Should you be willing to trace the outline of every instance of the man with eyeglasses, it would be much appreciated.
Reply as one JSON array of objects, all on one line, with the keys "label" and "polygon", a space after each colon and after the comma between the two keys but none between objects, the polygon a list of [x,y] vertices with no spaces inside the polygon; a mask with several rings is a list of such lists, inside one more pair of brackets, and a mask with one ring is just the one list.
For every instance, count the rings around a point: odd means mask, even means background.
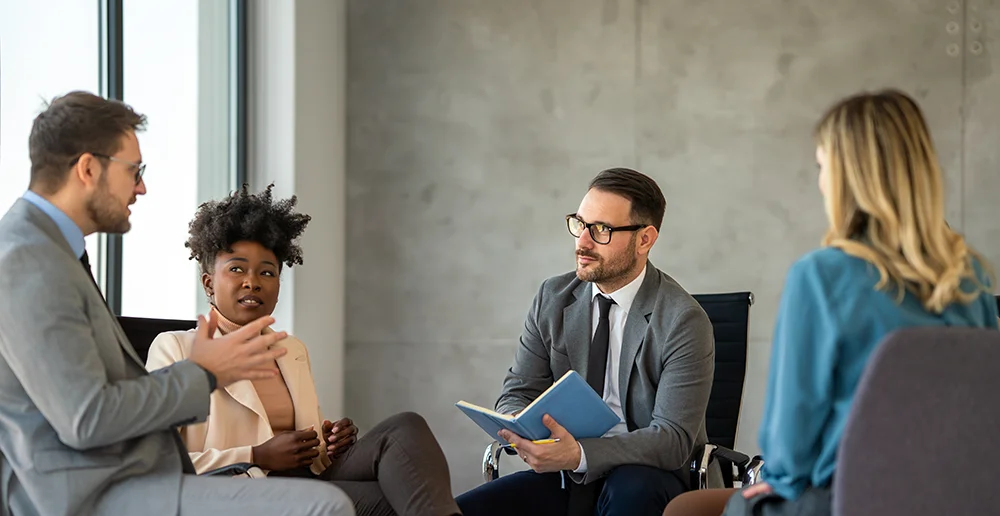
[{"label": "man with eyeglasses", "polygon": [[145,127],[145,117],[124,104],[84,92],[73,92],[53,100],[34,120],[29,139],[31,165],[29,189],[0,220],[0,393],[0,514],[91,515],[147,514],[194,515],[243,514],[276,515],[281,514],[354,516],[352,501],[332,483],[287,479],[261,481],[197,475],[176,428],[206,420],[212,392],[238,381],[264,379],[279,374],[272,364],[286,350],[270,346],[285,337],[285,332],[261,333],[274,319],[262,318],[224,336],[215,337],[216,320],[201,318],[190,359],[149,374],[111,312],[92,277],[84,236],[95,232],[124,233],[130,229],[130,205],[145,193],[144,166],[136,133]]},{"label": "man with eyeglasses", "polygon": [[502,413],[517,413],[571,368],[579,372],[622,420],[601,438],[577,440],[548,416],[544,421],[556,443],[536,444],[503,430],[502,437],[515,445],[518,455],[532,470],[509,474],[480,486],[456,498],[465,516],[514,514],[525,515],[660,515],[669,500],[690,488],[688,467],[699,445],[707,443],[705,417],[714,371],[714,341],[712,325],[700,305],[672,278],[652,265],[647,256],[657,239],[665,209],[665,199],[654,180],[632,169],[612,168],[595,176],[576,213],[566,216],[567,228],[575,240],[576,271],[545,280],[533,300],[513,363],[506,376],[495,410]]}]

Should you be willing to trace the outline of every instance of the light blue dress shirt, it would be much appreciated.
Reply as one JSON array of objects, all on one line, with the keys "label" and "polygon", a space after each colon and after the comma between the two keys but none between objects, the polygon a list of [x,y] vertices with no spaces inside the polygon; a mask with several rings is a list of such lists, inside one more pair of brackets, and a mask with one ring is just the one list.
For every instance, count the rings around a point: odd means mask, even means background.
[{"label": "light blue dress shirt", "polygon": [[71,218],[50,202],[34,192],[29,190],[22,196],[26,201],[30,202],[41,210],[46,214],[54,221],[68,243],[77,258],[81,258],[85,250],[85,238],[83,232]]}]

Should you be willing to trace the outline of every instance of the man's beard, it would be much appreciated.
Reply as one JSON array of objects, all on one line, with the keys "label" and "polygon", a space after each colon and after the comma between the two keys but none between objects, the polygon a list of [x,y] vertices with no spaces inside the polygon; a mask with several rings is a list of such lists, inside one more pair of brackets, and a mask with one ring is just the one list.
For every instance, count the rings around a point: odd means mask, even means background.
[{"label": "man's beard", "polygon": [[577,277],[582,281],[597,283],[607,283],[625,276],[636,266],[638,260],[635,253],[637,240],[634,232],[628,246],[622,253],[608,258],[603,258],[595,254],[590,254],[585,251],[578,250],[575,254],[597,259],[598,261],[585,268],[577,267]]},{"label": "man's beard", "polygon": [[123,234],[129,231],[131,227],[128,213],[120,209],[120,203],[111,193],[107,183],[106,176],[102,174],[102,176],[98,181],[98,187],[95,193],[88,201],[86,207],[89,216],[94,223],[98,232],[117,234]]}]

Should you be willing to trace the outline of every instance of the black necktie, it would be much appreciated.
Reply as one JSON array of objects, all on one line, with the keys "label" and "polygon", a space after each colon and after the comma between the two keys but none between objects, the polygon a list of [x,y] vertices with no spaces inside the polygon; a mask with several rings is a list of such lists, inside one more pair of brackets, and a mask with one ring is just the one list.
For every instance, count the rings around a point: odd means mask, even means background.
[{"label": "black necktie", "polygon": [[[597,328],[594,334],[589,351],[587,373],[587,382],[603,399],[610,337],[610,324],[609,315],[611,307],[615,303],[613,299],[599,293],[596,297],[599,307],[599,318]],[[578,484],[574,482],[568,482],[569,489],[568,514],[574,516],[594,513],[602,485],[601,481],[587,484]]]},{"label": "black necktie", "polygon": [[[182,471],[186,474],[196,474],[196,470],[191,460],[185,445],[179,434],[176,430],[169,430],[171,433],[179,454],[182,465]],[[85,250],[80,259],[81,263],[86,270],[92,281],[100,294],[100,290],[93,275],[90,265],[88,252]]]},{"label": "black necktie", "polygon": [[609,315],[611,306],[615,303],[613,299],[599,293],[596,297],[599,307],[599,322],[590,347],[588,360],[587,379],[588,384],[593,387],[599,396],[603,397],[610,336],[610,326]]},{"label": "black necktie", "polygon": [[[80,261],[98,292],[105,301],[107,307],[107,302],[94,276],[90,265],[88,252],[85,249],[80,259]],[[109,305],[108,307],[109,312],[111,312]],[[114,317],[113,313],[110,314]]]},{"label": "black necktie", "polygon": [[96,281],[93,275],[90,264],[88,252],[85,249],[80,259],[80,261],[84,268],[87,272],[91,279],[96,285]]}]

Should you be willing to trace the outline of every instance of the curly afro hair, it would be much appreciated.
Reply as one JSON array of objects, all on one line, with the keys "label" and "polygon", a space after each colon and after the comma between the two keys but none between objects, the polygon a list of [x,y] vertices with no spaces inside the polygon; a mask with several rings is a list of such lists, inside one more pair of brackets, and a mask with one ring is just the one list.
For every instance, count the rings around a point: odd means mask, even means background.
[{"label": "curly afro hair", "polygon": [[310,220],[311,216],[293,212],[297,201],[296,195],[284,200],[274,201],[272,194],[273,183],[262,192],[250,195],[248,187],[245,183],[241,190],[220,201],[209,201],[201,205],[189,225],[189,238],[184,246],[191,250],[190,259],[197,260],[204,273],[211,273],[217,253],[232,252],[232,244],[242,241],[250,241],[258,243],[275,254],[279,262],[291,266],[303,263],[302,250],[296,242]]}]

